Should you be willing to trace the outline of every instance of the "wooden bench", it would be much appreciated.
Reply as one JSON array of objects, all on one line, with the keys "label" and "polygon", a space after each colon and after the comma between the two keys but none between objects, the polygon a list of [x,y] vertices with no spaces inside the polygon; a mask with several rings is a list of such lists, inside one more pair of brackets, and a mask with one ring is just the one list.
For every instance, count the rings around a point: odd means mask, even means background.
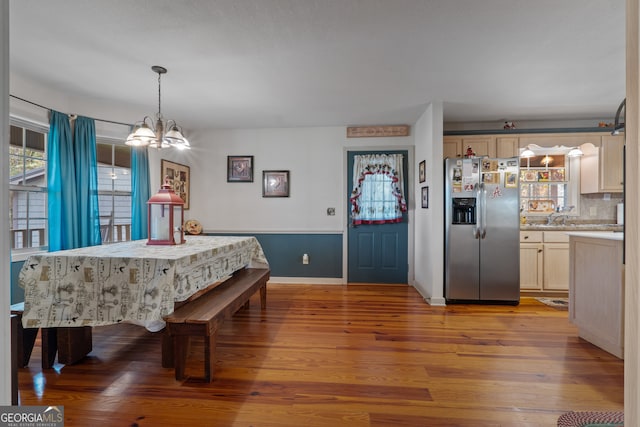
[{"label": "wooden bench", "polygon": [[270,270],[245,268],[234,273],[231,277],[203,295],[180,306],[172,313],[165,318],[167,328],[166,332],[172,340],[174,355],[173,360],[176,380],[182,380],[185,376],[185,368],[190,336],[204,336],[204,379],[207,383],[212,381],[215,362],[215,348],[217,331],[226,319],[231,318],[241,307],[248,307],[251,296],[260,290],[261,309],[266,309],[266,284],[270,277]]},{"label": "wooden bench", "polygon": [[41,332],[41,348],[42,354],[41,361],[41,365],[44,370],[52,367],[55,359],[57,348],[55,329],[43,328],[24,328],[22,324],[22,316],[24,312],[24,302],[10,305],[11,315],[16,315],[16,331],[15,329],[17,343],[13,351],[15,352],[18,367],[21,368],[28,366],[37,336],[39,329]]}]

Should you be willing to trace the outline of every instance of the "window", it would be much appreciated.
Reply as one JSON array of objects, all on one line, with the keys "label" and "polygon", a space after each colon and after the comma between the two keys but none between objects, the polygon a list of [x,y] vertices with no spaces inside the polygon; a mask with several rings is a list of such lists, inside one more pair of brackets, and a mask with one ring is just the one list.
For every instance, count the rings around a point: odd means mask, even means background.
[{"label": "window", "polygon": [[97,142],[98,190],[101,234],[103,243],[117,242],[130,240],[131,214],[131,149],[127,146],[109,143]]},{"label": "window", "polygon": [[402,222],[403,214],[407,209],[404,192],[403,154],[372,154],[370,155],[354,155],[353,190],[350,198],[352,207],[351,208],[352,221],[354,225],[365,224],[378,224]]},{"label": "window", "polygon": [[42,128],[24,126],[13,123],[10,127],[10,146],[9,153],[10,175],[10,222],[11,250],[15,252],[34,250],[47,250],[47,185],[46,172],[47,168],[46,151],[47,130]]},{"label": "window", "polygon": [[520,201],[522,213],[526,215],[549,215],[555,212],[562,212],[569,215],[578,215],[578,181],[579,177],[578,162],[563,154],[544,153],[534,157],[520,159]]}]

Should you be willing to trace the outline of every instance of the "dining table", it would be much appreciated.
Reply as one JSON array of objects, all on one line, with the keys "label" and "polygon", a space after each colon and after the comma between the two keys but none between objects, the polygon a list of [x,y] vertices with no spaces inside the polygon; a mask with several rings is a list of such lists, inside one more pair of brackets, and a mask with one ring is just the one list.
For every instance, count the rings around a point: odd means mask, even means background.
[{"label": "dining table", "polygon": [[[70,331],[86,339],[91,327],[127,322],[142,325],[152,332],[161,331],[165,325],[163,318],[173,312],[175,305],[246,267],[255,268],[268,268],[268,262],[259,241],[253,236],[198,236],[185,236],[186,243],[178,245],[148,245],[146,239],[72,249],[31,255],[24,264],[19,274],[19,285],[24,288],[25,298],[21,325],[25,328],[38,328]],[[84,334],[72,328],[84,328]],[[81,353],[90,351],[90,343]],[[68,362],[78,357],[62,358]],[[63,348],[58,348],[60,360]]]}]

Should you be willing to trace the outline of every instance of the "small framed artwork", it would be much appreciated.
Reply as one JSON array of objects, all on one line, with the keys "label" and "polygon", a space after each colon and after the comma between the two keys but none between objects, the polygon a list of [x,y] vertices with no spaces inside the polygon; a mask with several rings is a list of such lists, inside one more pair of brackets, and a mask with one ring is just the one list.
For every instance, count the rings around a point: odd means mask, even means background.
[{"label": "small framed artwork", "polygon": [[227,156],[227,182],[253,182],[253,156]]},{"label": "small framed artwork", "polygon": [[501,174],[492,172],[490,173],[483,173],[482,176],[482,182],[489,184],[499,184],[500,175]]},{"label": "small framed artwork", "polygon": [[289,197],[290,184],[289,175],[289,171],[279,170],[281,171],[269,170],[270,171],[265,170],[263,173],[263,197]]},{"label": "small framed artwork", "polygon": [[419,163],[419,181],[420,183],[425,182],[426,178],[426,161],[424,160]]},{"label": "small framed artwork", "polygon": [[429,202],[429,187],[427,186],[421,188],[421,198],[422,208],[428,208]]},{"label": "small framed artwork", "polygon": [[551,171],[551,181],[565,181],[565,173],[564,169],[557,169]]},{"label": "small framed artwork", "polygon": [[516,173],[512,172],[505,172],[505,184],[504,184],[506,188],[517,188],[518,184],[518,177]]},{"label": "small framed artwork", "polygon": [[161,162],[161,185],[165,185],[165,180],[167,180],[172,189],[184,202],[184,209],[188,211],[190,203],[190,193],[189,189],[190,183],[190,167],[162,159]]}]

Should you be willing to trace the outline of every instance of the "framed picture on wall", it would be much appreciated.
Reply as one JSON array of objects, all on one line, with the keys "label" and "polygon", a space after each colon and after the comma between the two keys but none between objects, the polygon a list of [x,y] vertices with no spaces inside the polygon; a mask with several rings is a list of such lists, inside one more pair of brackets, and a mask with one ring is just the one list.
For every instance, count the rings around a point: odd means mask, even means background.
[{"label": "framed picture on wall", "polygon": [[429,202],[429,187],[427,186],[421,188],[421,198],[422,208],[428,208]]},{"label": "framed picture on wall", "polygon": [[190,177],[190,167],[162,159],[161,162],[161,185],[164,185],[166,179],[174,192],[185,202],[184,207],[185,210],[189,209],[190,199],[189,195]]},{"label": "framed picture on wall", "polygon": [[289,171],[280,170],[280,171],[271,170],[269,171],[263,171],[263,197],[289,197],[290,182],[289,181]]},{"label": "framed picture on wall", "polygon": [[424,160],[419,163],[419,181],[420,183],[425,182],[426,178],[426,161]]},{"label": "framed picture on wall", "polygon": [[253,164],[254,156],[227,156],[227,182],[253,182]]}]

